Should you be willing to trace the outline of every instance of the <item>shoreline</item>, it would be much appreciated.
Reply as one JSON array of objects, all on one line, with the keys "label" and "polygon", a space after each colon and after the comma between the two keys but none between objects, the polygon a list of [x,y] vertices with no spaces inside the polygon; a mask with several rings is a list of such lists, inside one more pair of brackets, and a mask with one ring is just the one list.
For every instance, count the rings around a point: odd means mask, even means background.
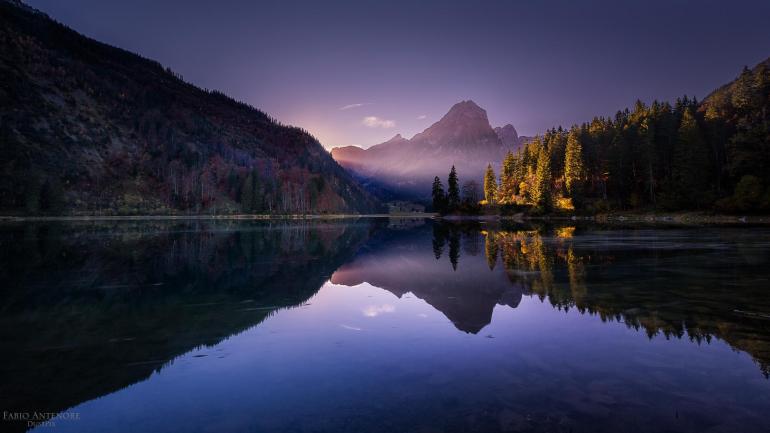
[{"label": "shoreline", "polygon": [[488,215],[471,216],[453,215],[440,218],[450,221],[468,220],[472,219],[485,221],[545,222],[587,224],[648,225],[675,225],[679,226],[716,225],[740,225],[744,226],[759,225],[770,225],[770,216],[766,215],[712,215],[692,212],[694,213],[675,213],[659,214],[645,213],[641,214],[635,213],[612,213],[592,215],[542,215],[538,216],[522,214],[508,215],[504,216]]},{"label": "shoreline", "polygon": [[371,218],[434,218],[437,214],[425,213],[406,213],[402,214],[299,214],[277,215],[245,214],[223,215],[208,215],[204,214],[190,215],[79,215],[57,216],[10,216],[6,215],[0,216],[0,222],[43,222],[66,221],[131,221],[154,220],[160,221],[165,220],[242,220],[246,221],[253,220],[307,220]]},{"label": "shoreline", "polygon": [[253,214],[215,215],[198,214],[194,215],[78,215],[56,216],[22,216],[0,215],[0,223],[19,222],[76,222],[99,221],[129,221],[222,220],[245,221],[278,220],[334,220],[368,218],[409,219],[419,218],[452,221],[511,221],[523,223],[529,221],[590,223],[607,224],[662,224],[687,225],[770,225],[770,215],[713,215],[694,212],[662,214],[646,213],[623,213],[619,212],[584,216],[576,215],[550,215],[534,216],[521,213],[512,215],[450,215],[442,216],[435,213],[364,214],[301,214],[271,215]]}]

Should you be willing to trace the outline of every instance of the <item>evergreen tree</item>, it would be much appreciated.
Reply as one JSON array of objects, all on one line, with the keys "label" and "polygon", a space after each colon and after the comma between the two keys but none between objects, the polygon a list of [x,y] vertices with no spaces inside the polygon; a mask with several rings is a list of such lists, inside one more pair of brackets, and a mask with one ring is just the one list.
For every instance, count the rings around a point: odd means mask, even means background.
[{"label": "evergreen tree", "polygon": [[[502,164],[499,179],[495,179],[490,165],[485,172],[484,196],[490,203],[507,204],[520,200],[547,211],[555,195],[563,193],[571,197],[575,206],[598,212],[651,205],[679,209],[715,207],[722,210],[746,212],[770,209],[770,64],[761,64],[752,70],[745,69],[734,82],[717,90],[702,102],[685,95],[672,103],[655,101],[648,106],[638,100],[632,108],[619,111],[612,117],[596,117],[589,122],[569,129],[554,128],[530,141],[515,154],[507,153]],[[460,202],[459,184],[453,167],[447,199],[455,210]]]},{"label": "evergreen tree", "polygon": [[497,195],[498,186],[496,177],[493,168],[489,163],[485,173],[484,184],[484,192],[486,201],[491,205],[495,204]]},{"label": "evergreen tree", "polygon": [[458,262],[460,255],[460,235],[458,229],[452,226],[449,233],[449,242],[448,240],[449,247],[448,256],[453,270],[457,271]]},{"label": "evergreen tree", "polygon": [[517,191],[517,179],[516,175],[517,167],[517,159],[510,150],[506,155],[502,165],[500,185],[498,189],[498,194],[497,201],[501,204],[509,204],[513,202],[513,197]]},{"label": "evergreen tree", "polygon": [[522,193],[520,186],[521,183],[524,182],[527,176],[527,167],[525,163],[525,158],[521,150],[514,156],[513,173],[513,188],[514,194],[521,195]]},{"label": "evergreen tree", "polygon": [[[648,195],[650,203],[655,203],[655,181],[656,173],[655,168],[657,165],[657,155],[655,143],[656,130],[655,127],[655,120],[652,118],[647,118],[641,121],[640,135],[641,133],[641,145],[643,154],[642,163],[644,166],[644,177],[643,181],[646,186],[645,189]],[[657,100],[653,105],[653,109],[656,109]]]},{"label": "evergreen tree", "polygon": [[674,184],[676,204],[686,206],[698,206],[704,203],[708,186],[707,182],[709,170],[709,163],[708,150],[691,108],[687,108],[683,114],[677,137],[677,142],[675,150],[674,173]]},{"label": "evergreen tree", "polygon": [[446,197],[443,186],[439,177],[437,175],[434,179],[432,187],[432,203],[434,212],[443,213],[446,211]]},{"label": "evergreen tree", "polygon": [[756,99],[755,82],[752,72],[745,66],[740,75],[736,80],[733,89],[731,101],[733,106],[740,112],[746,112],[752,108]]},{"label": "evergreen tree", "polygon": [[736,110],[734,119],[735,125],[735,133],[730,139],[728,145],[728,155],[729,159],[728,168],[731,175],[736,181],[745,175],[753,175],[770,181],[770,100],[770,75],[766,67],[758,67],[755,74],[746,68],[735,82],[732,98],[732,103]]},{"label": "evergreen tree", "polygon": [[574,127],[569,133],[565,153],[564,172],[565,186],[570,197],[575,198],[580,194],[582,190],[581,185],[584,169],[582,145],[580,141],[578,128]]},{"label": "evergreen tree", "polygon": [[447,198],[446,203],[447,211],[451,211],[455,210],[459,207],[460,203],[460,193],[459,180],[457,175],[455,166],[453,165],[450,171],[448,178],[448,185]]},{"label": "evergreen tree", "polygon": [[485,255],[488,266],[490,270],[493,270],[497,262],[499,246],[498,246],[495,232],[490,232],[486,234],[485,243]]},{"label": "evergreen tree", "polygon": [[448,234],[447,233],[447,229],[445,225],[439,222],[435,222],[433,225],[433,236],[432,243],[434,255],[437,260],[441,257]]},{"label": "evergreen tree", "polygon": [[532,198],[534,205],[543,210],[550,210],[551,204],[552,178],[550,156],[546,147],[541,145],[538,156],[534,182],[532,186]]}]

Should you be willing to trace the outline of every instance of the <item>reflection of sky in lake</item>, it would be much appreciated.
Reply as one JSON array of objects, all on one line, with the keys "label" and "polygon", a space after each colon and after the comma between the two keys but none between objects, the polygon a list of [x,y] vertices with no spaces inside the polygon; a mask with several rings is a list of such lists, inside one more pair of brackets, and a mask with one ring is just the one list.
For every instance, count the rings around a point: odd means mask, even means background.
[{"label": "reflection of sky in lake", "polygon": [[279,311],[259,325],[215,345],[187,353],[145,381],[73,408],[82,420],[60,424],[56,430],[77,432],[144,431],[419,431],[422,427],[456,431],[545,428],[580,430],[580,422],[601,422],[602,430],[642,431],[652,417],[661,429],[702,430],[719,422],[719,431],[738,430],[738,426],[768,427],[769,421],[761,416],[770,406],[770,383],[760,375],[750,357],[718,341],[699,345],[687,339],[652,338],[616,322],[604,323],[598,316],[560,311],[535,297],[525,296],[516,309],[500,305],[494,308],[492,321],[477,334],[461,332],[440,312],[409,292],[400,297],[366,283],[350,287],[328,283],[303,306]]},{"label": "reflection of sky in lake", "polygon": [[700,432],[770,432],[770,320],[770,255],[770,230],[725,228],[681,229],[526,226],[487,222],[442,223],[419,220],[363,220],[352,222],[142,222],[0,226],[0,338],[9,352],[0,357],[0,408],[80,412],[79,421],[64,421],[37,431],[100,432],[407,431]]}]

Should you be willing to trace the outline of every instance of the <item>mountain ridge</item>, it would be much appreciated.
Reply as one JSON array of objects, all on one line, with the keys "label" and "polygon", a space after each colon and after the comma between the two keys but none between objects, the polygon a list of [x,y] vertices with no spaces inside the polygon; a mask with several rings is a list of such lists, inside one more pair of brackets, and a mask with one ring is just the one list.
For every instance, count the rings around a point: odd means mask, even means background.
[{"label": "mountain ridge", "polygon": [[419,198],[427,197],[430,181],[435,176],[445,177],[453,164],[463,178],[480,181],[487,164],[499,165],[508,151],[516,151],[522,143],[514,127],[508,124],[495,130],[490,124],[486,111],[471,100],[463,100],[453,105],[445,115],[423,131],[406,140],[399,134],[388,140],[365,149],[355,146],[336,147],[331,150],[332,157],[366,184],[373,183]]},{"label": "mountain ridge", "polygon": [[0,1],[0,138],[3,143],[0,161],[0,212],[8,214],[97,214],[243,213],[368,212],[379,210],[379,203],[336,163],[315,138],[301,128],[285,126],[261,111],[218,92],[199,89],[159,63],[84,36],[20,2],[5,0]]}]

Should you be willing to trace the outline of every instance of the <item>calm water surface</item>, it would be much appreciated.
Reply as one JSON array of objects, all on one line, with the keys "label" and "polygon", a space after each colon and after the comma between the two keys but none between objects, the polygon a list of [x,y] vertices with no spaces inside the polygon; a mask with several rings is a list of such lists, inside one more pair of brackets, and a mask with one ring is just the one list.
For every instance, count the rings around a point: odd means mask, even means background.
[{"label": "calm water surface", "polygon": [[[341,222],[134,222],[0,225],[0,335],[4,349],[0,361],[0,409],[7,413],[63,412],[76,416],[32,429],[37,432],[497,432],[770,432],[770,229],[708,228],[687,229],[547,226],[480,223],[435,223],[429,220],[360,219]],[[0,431],[26,431],[28,423],[1,420]]]}]

